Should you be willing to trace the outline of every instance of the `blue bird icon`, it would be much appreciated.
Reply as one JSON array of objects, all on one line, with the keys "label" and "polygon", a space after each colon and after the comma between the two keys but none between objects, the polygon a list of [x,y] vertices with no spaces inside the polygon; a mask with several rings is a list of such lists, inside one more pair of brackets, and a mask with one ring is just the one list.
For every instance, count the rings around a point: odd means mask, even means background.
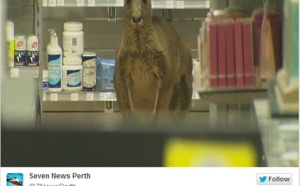
[{"label": "blue bird icon", "polygon": [[267,176],[262,176],[264,177],[259,177],[260,182],[262,183],[266,181]]}]

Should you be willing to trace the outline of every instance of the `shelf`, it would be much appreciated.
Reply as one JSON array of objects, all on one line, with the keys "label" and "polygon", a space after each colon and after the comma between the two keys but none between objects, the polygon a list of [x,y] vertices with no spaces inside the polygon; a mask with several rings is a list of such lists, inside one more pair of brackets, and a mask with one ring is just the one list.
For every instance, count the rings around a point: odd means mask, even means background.
[{"label": "shelf", "polygon": [[[42,6],[45,7],[123,7],[124,3],[124,0],[42,0]],[[210,0],[153,0],[152,5],[153,9],[209,9],[210,7]]]},{"label": "shelf", "polygon": [[[43,92],[43,101],[117,101],[115,92],[109,92],[89,91],[82,91],[80,92],[73,92],[75,93],[69,92],[59,92],[55,93],[47,92]],[[192,98],[193,100],[197,100],[200,98],[195,94],[194,93]]]},{"label": "shelf", "polygon": [[39,74],[39,67],[14,67],[10,68],[10,77],[13,78],[18,79],[16,78],[29,77],[38,78]]},{"label": "shelf", "polygon": [[198,91],[201,100],[202,99],[207,100],[211,102],[218,103],[236,103],[240,104],[245,103],[250,103],[254,100],[252,99],[262,98],[266,98],[267,94],[267,90],[263,88],[241,88],[237,89],[228,89],[212,90],[208,90]]},{"label": "shelf", "polygon": [[43,92],[43,101],[54,101],[52,102],[59,101],[75,101],[73,102],[80,101],[116,101],[116,96],[115,92],[107,92],[89,91],[82,91],[80,92],[73,92],[75,93],[67,92],[61,92],[57,93]]}]

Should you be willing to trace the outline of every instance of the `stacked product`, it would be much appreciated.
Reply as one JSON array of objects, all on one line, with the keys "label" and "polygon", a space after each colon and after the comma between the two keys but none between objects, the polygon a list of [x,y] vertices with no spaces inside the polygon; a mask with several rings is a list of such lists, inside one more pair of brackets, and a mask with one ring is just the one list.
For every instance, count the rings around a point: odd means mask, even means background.
[{"label": "stacked product", "polygon": [[35,35],[28,35],[26,38],[26,35],[16,35],[15,37],[14,27],[14,23],[11,21],[7,21],[6,24],[6,28],[8,47],[9,67],[20,66],[39,66],[39,54],[38,37]]},{"label": "stacked product", "polygon": [[64,22],[63,42],[64,56],[63,60],[62,77],[62,88],[64,91],[73,92],[80,91],[83,89],[82,80],[82,57],[84,49],[84,40],[83,36],[84,34],[82,30],[83,28],[83,24],[79,22],[66,22],[65,24]]},{"label": "stacked product", "polygon": [[[228,8],[224,10],[215,10],[208,13],[206,20],[200,28],[200,33],[198,37],[198,42],[200,66],[200,71],[201,89],[217,89],[240,88],[252,88],[257,87],[256,77],[259,65],[254,56],[260,55],[254,49],[253,43],[260,43],[259,39],[254,38],[253,33],[253,18],[247,16],[246,11],[235,7],[236,8]],[[275,67],[274,60],[270,62]]]}]

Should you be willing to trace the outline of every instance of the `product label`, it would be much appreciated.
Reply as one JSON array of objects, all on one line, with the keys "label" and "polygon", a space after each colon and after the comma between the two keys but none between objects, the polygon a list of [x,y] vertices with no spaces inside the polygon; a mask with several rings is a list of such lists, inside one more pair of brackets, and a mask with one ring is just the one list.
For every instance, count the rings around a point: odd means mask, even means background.
[{"label": "product label", "polygon": [[26,51],[21,51],[15,50],[14,53],[14,65],[17,66],[26,66]]},{"label": "product label", "polygon": [[61,55],[48,55],[48,87],[51,88],[61,88],[61,78],[62,74],[61,63]]},{"label": "product label", "polygon": [[106,66],[104,70],[105,70],[106,77],[105,80],[105,87],[107,90],[111,90],[114,89],[113,79],[114,71],[114,66]]},{"label": "product label", "polygon": [[48,91],[48,82],[46,81],[47,82],[43,82],[43,91],[46,92]]},{"label": "product label", "polygon": [[39,51],[27,51],[27,65],[30,66],[39,66]]},{"label": "product label", "polygon": [[12,40],[8,42],[8,46],[9,58],[9,63],[12,64],[14,63],[14,43],[15,45],[14,40]]},{"label": "product label", "polygon": [[82,75],[81,70],[67,70],[67,87],[77,87],[81,86],[82,82]]},{"label": "product label", "polygon": [[[65,36],[63,39],[64,45],[64,52],[68,53],[69,54],[75,54],[79,52],[81,52],[83,46],[82,42],[83,40],[79,38],[75,37],[69,37]],[[82,46],[78,46],[81,44],[82,44]]]}]

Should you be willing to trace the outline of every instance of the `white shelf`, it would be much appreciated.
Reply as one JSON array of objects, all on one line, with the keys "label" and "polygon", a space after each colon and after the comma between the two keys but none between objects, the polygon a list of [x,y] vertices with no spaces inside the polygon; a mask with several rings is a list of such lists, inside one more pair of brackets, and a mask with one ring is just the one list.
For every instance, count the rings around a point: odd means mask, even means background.
[{"label": "white shelf", "polygon": [[[42,0],[42,6],[45,7],[123,7],[124,3],[124,0]],[[152,7],[155,9],[209,9],[210,7],[210,0],[153,0],[152,3]]]},{"label": "white shelf", "polygon": [[16,79],[24,77],[29,77],[38,78],[39,74],[39,67],[29,67],[23,66],[25,67],[14,67],[10,68],[10,77]]},{"label": "white shelf", "polygon": [[[115,92],[105,92],[93,91],[89,91],[73,92],[75,93],[69,92],[61,92],[53,93],[46,91],[48,92],[43,92],[43,101],[117,101]],[[197,93],[194,93],[192,99],[193,100],[199,100]]]},{"label": "white shelf", "polygon": [[67,92],[59,92],[57,93],[43,92],[43,101],[54,101],[52,102],[59,101],[102,101],[116,101],[116,96],[115,92],[107,92],[89,91],[82,91],[80,92],[73,92],[75,93]]}]

